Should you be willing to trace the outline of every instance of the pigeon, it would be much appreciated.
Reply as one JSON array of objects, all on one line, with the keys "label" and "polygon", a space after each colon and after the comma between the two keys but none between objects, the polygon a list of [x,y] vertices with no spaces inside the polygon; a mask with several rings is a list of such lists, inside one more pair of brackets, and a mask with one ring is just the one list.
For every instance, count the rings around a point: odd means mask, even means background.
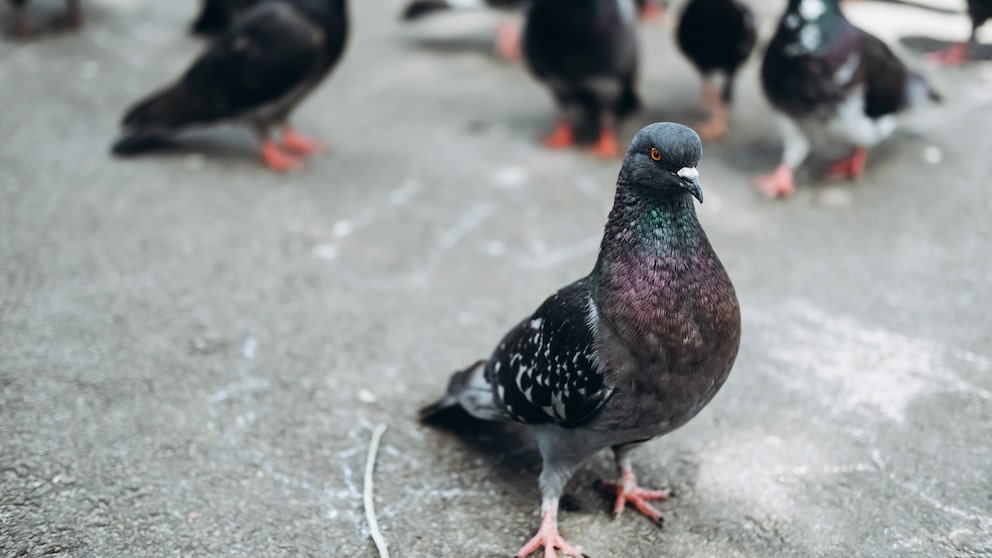
[{"label": "pigeon", "polygon": [[[453,10],[474,10],[490,8],[505,10],[515,10],[524,6],[529,0],[414,0],[406,6],[402,15],[402,19],[409,21],[418,19],[439,12]],[[512,18],[504,18],[500,22],[497,32],[495,51],[506,60],[519,61],[522,57],[520,42],[520,27],[518,22]]]},{"label": "pigeon", "polygon": [[[718,139],[727,134],[729,110],[735,77],[738,69],[748,58],[756,43],[756,28],[752,12],[738,0],[690,0],[682,13],[677,34],[679,47],[703,76],[703,87],[702,104],[711,114],[710,119],[697,130],[702,139]],[[714,72],[722,74],[724,81],[719,92],[712,80]]]},{"label": "pigeon", "polygon": [[[27,0],[9,0],[15,13],[15,25],[13,31],[13,36],[21,38],[25,38],[31,35],[30,25],[27,17],[26,8]],[[66,0],[66,19],[68,27],[75,29],[79,27],[82,22],[82,13],[80,3],[81,0]]]},{"label": "pigeon", "polygon": [[970,36],[967,42],[958,43],[943,51],[932,54],[930,58],[934,61],[943,65],[952,66],[960,65],[969,59],[970,50],[977,42],[977,30],[987,21],[992,18],[992,0],[967,0],[967,8],[972,24]]},{"label": "pigeon", "polygon": [[794,171],[806,158],[810,149],[810,139],[854,146],[850,155],[832,165],[830,174],[836,178],[856,179],[863,176],[868,150],[890,135],[895,127],[894,115],[927,99],[939,101],[941,96],[919,75],[909,70],[884,42],[851,24],[840,11],[837,0],[791,0],[768,47],[761,69],[761,81],[766,97],[777,113],[784,144],[783,160],[774,172],[758,179],[757,187],[770,197],[789,196],[794,193]]},{"label": "pigeon", "polygon": [[258,4],[261,0],[203,0],[201,10],[191,26],[191,32],[196,35],[215,36],[222,34],[229,29],[237,15]]},{"label": "pigeon", "polygon": [[546,556],[555,556],[555,548],[575,557],[581,553],[558,533],[557,508],[565,485],[585,458],[611,447],[619,470],[619,482],[603,484],[616,494],[614,513],[620,514],[628,502],[660,526],[662,514],[648,501],[668,498],[668,491],[639,488],[631,466],[631,450],[690,421],[714,396],[726,380],[738,352],[741,329],[739,306],[733,285],[697,219],[693,198],[703,201],[697,167],[703,149],[698,135],[685,125],[654,122],[636,133],[620,169],[614,204],[607,221],[597,262],[590,274],[560,289],[503,337],[490,357],[452,375],[446,395],[420,411],[421,420],[438,421],[454,412],[485,420],[515,421],[532,427],[543,461],[540,483],[543,519],[538,533],[516,553],[522,558],[544,546]]},{"label": "pigeon", "polygon": [[[112,148],[115,153],[125,155],[139,152],[156,146],[164,139],[184,129],[227,121],[238,121],[249,125],[261,140],[261,155],[266,166],[275,171],[291,170],[303,166],[302,156],[323,150],[320,142],[300,135],[288,122],[289,116],[298,104],[329,74],[343,53],[348,29],[346,0],[268,0],[252,8],[239,17],[233,27],[209,46],[177,82],[139,102],[128,111],[122,122],[123,135]],[[278,144],[272,137],[274,128],[283,128],[282,142]]]},{"label": "pigeon", "polygon": [[638,108],[639,101],[634,89],[637,66],[637,44],[634,6],[630,0],[534,0],[526,17],[523,46],[525,58],[535,76],[550,87],[558,105],[559,116],[556,128],[544,141],[545,146],[556,149],[572,146],[577,138],[589,135],[598,138],[592,150],[593,154],[602,157],[616,157],[622,154],[614,130],[617,120]]}]

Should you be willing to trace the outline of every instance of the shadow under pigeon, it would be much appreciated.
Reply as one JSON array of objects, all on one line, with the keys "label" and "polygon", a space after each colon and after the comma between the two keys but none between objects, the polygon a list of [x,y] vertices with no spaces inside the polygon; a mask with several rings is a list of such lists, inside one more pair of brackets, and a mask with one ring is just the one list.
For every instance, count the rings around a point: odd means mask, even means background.
[{"label": "shadow under pigeon", "polygon": [[[467,447],[470,452],[483,457],[499,483],[508,487],[513,487],[518,494],[533,494],[533,502],[536,507],[539,502],[538,478],[542,467],[542,460],[535,442],[526,427],[519,424],[477,420],[459,408],[451,408],[422,423],[435,431],[450,435],[461,445]],[[584,463],[569,482],[560,504],[562,510],[572,513],[600,514],[604,510],[611,511],[613,498],[607,498],[602,490],[598,489],[598,484],[601,479],[612,476],[612,458],[607,459],[608,453],[604,451]]]},{"label": "shadow under pigeon", "polygon": [[448,55],[470,53],[479,54],[497,61],[502,60],[495,51],[492,37],[472,36],[445,38],[429,37],[411,38],[407,41],[417,48],[435,54]]},{"label": "shadow under pigeon", "polygon": [[249,135],[235,129],[216,129],[214,130],[195,130],[170,137],[142,139],[140,144],[127,151],[112,151],[112,155],[117,159],[148,158],[154,157],[165,158],[179,158],[199,154],[216,160],[241,161],[257,164],[258,154],[258,146]]},{"label": "shadow under pigeon", "polygon": [[[951,42],[930,37],[922,36],[906,36],[900,38],[900,43],[912,52],[920,54],[928,54],[946,50],[959,42]],[[972,46],[969,51],[970,55],[970,61],[987,61],[992,60],[992,44],[985,44],[981,43]]]}]

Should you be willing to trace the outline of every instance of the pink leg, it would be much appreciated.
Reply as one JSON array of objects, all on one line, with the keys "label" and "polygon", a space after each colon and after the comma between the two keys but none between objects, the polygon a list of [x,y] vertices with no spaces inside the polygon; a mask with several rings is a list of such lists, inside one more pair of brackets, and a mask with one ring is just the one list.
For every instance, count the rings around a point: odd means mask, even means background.
[{"label": "pink leg", "polygon": [[772,173],[758,178],[755,186],[769,198],[785,197],[789,197],[794,194],[795,188],[793,173],[792,169],[783,163],[778,166]]},{"label": "pink leg", "polygon": [[301,158],[285,152],[277,143],[272,140],[266,140],[262,142],[260,153],[264,164],[271,170],[281,172],[302,168],[304,162]]},{"label": "pink leg", "polygon": [[282,140],[282,144],[285,149],[290,152],[299,155],[307,155],[325,152],[325,146],[321,141],[301,135],[291,126],[286,126],[283,132]]},{"label": "pink leg", "polygon": [[957,66],[962,64],[968,60],[969,56],[970,45],[965,42],[954,44],[946,50],[930,53],[926,58],[938,64],[946,66]]},{"label": "pink leg", "polygon": [[639,487],[632,471],[629,467],[623,467],[620,482],[602,482],[602,486],[608,489],[616,491],[616,498],[614,506],[614,515],[619,516],[628,503],[632,505],[641,513],[656,523],[662,523],[661,512],[652,506],[648,502],[652,500],[666,500],[671,493],[667,490],[646,490]]},{"label": "pink leg", "polygon": [[641,11],[640,16],[643,21],[651,23],[660,23],[664,20],[665,11],[663,8],[649,0],[649,1],[645,3]]},{"label": "pink leg", "polygon": [[830,174],[831,178],[838,179],[846,179],[855,180],[859,179],[863,176],[867,158],[867,150],[862,147],[855,147],[848,157],[835,162],[831,165]]},{"label": "pink leg", "polygon": [[601,131],[598,139],[591,149],[591,153],[596,157],[611,159],[622,156],[623,152],[616,138],[616,134],[611,129],[604,127]]},{"label": "pink leg", "polygon": [[523,56],[521,44],[521,26],[520,22],[512,19],[503,19],[500,23],[498,28],[495,49],[497,53],[504,59],[511,62],[518,62],[522,60]]},{"label": "pink leg", "polygon": [[698,134],[703,141],[720,139],[726,136],[728,131],[729,111],[729,107],[718,97],[715,103],[711,109],[711,117],[705,122],[696,127]]},{"label": "pink leg", "polygon": [[27,16],[26,7],[22,5],[14,8],[15,12],[15,24],[11,34],[15,37],[23,39],[29,37],[31,33],[31,31]]},{"label": "pink leg", "polygon": [[559,534],[557,526],[557,508],[558,502],[556,498],[551,506],[548,506],[544,514],[541,526],[535,536],[520,549],[516,555],[517,558],[524,558],[543,547],[545,558],[556,558],[556,549],[560,550],[567,556],[582,557],[581,551],[569,543]]},{"label": "pink leg", "polygon": [[545,147],[552,149],[562,149],[574,145],[574,139],[571,125],[566,121],[559,121],[552,133],[544,138],[542,142]]}]

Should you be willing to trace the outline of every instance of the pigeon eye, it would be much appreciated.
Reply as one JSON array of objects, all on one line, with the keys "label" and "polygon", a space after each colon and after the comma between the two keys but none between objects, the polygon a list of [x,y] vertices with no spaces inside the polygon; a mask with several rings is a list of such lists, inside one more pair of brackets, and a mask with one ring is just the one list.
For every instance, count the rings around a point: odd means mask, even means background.
[{"label": "pigeon eye", "polygon": [[652,148],[650,152],[650,157],[655,161],[660,161],[662,157],[660,150],[657,148]]}]

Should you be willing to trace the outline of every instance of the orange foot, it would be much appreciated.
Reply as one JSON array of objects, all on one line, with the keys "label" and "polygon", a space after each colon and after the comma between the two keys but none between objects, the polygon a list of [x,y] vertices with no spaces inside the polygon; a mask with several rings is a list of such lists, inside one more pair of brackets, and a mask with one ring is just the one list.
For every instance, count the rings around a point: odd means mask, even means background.
[{"label": "orange foot", "polygon": [[556,126],[552,133],[544,138],[542,142],[545,147],[552,149],[563,149],[574,145],[574,138],[571,126],[568,122],[560,121]]},{"label": "orange foot", "polygon": [[498,25],[495,49],[497,53],[504,59],[511,62],[520,62],[523,57],[521,42],[521,27],[519,21],[505,19]]},{"label": "orange foot", "polygon": [[282,146],[288,151],[294,154],[301,155],[305,155],[321,153],[326,150],[325,145],[321,141],[303,136],[298,133],[291,127],[286,127],[283,133],[282,140]]},{"label": "orange foot", "polygon": [[541,526],[537,534],[518,551],[516,558],[524,558],[544,547],[544,558],[556,558],[556,548],[568,556],[573,556],[577,558],[583,556],[580,550],[566,541],[559,533],[557,527],[556,510],[552,509],[545,512]]},{"label": "orange foot", "polygon": [[863,176],[867,158],[867,149],[860,147],[856,147],[848,157],[835,162],[831,165],[829,174],[832,179],[846,179],[855,180],[859,179]]},{"label": "orange foot", "polygon": [[283,172],[302,168],[304,163],[300,157],[287,153],[273,140],[267,140],[262,143],[260,154],[264,163],[270,170],[278,172]]},{"label": "orange foot", "polygon": [[619,516],[623,511],[627,503],[631,504],[641,513],[659,525],[663,524],[662,513],[647,502],[654,500],[666,500],[670,495],[669,490],[646,490],[637,486],[633,472],[628,468],[623,468],[620,482],[609,482],[603,481],[601,484],[604,488],[615,491],[617,495],[614,506],[614,515]]},{"label": "orange foot", "polygon": [[931,53],[927,57],[927,59],[941,65],[948,66],[957,66],[962,64],[969,59],[969,45],[966,43],[958,43],[945,50]]},{"label": "orange foot", "polygon": [[793,173],[792,169],[783,163],[778,166],[772,173],[758,178],[755,186],[769,198],[788,197],[792,196],[795,191],[795,187]]},{"label": "orange foot", "polygon": [[641,11],[640,16],[643,21],[651,23],[660,23],[664,20],[665,11],[664,9],[650,1],[646,1]]},{"label": "orange foot", "polygon": [[591,149],[592,155],[602,158],[616,158],[624,155],[613,131],[608,129],[601,130],[599,138]]}]

